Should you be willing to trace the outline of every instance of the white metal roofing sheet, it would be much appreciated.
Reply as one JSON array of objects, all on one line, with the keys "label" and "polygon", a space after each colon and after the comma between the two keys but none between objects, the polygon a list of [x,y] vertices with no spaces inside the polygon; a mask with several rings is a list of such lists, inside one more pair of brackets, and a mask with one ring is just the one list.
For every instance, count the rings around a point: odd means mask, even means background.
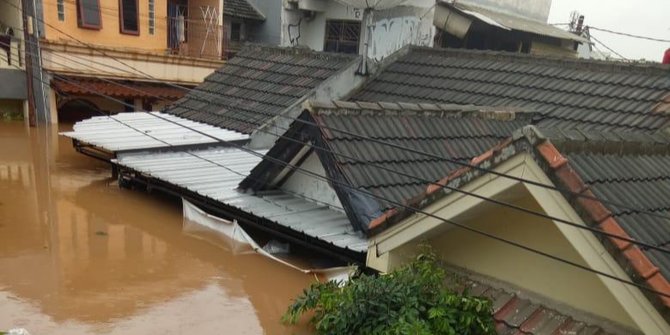
[{"label": "white metal roofing sheet", "polygon": [[156,179],[184,188],[201,195],[260,217],[342,248],[362,252],[367,249],[367,239],[361,234],[354,231],[345,213],[287,193],[276,193],[264,195],[252,195],[236,191],[238,185],[261,160],[260,155],[264,155],[267,151],[256,151],[259,155],[235,148],[212,148],[209,149],[174,152],[136,152],[119,154],[115,162],[120,165],[129,168]]},{"label": "white metal roofing sheet", "polygon": [[[249,139],[248,135],[234,131],[196,122],[168,114],[157,112],[134,112],[130,113],[121,113],[110,116],[98,116],[75,123],[73,131],[60,133],[66,136],[111,152],[119,152],[131,150],[138,150],[167,147],[215,143],[219,141],[239,141]],[[199,131],[210,136],[205,136]]]},{"label": "white metal roofing sheet", "polygon": [[452,6],[466,14],[474,17],[488,24],[508,30],[512,29],[555,38],[571,40],[579,42],[589,42],[584,38],[546,23],[537,21],[530,19],[480,7],[459,3],[452,4],[443,1],[442,4],[448,6]]}]

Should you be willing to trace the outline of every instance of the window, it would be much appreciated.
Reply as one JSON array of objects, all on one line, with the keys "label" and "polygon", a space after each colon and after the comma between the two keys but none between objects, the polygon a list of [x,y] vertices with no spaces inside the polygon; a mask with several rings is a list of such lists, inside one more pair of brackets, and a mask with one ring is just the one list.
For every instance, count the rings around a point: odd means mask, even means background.
[{"label": "window", "polygon": [[326,23],[326,33],[324,45],[324,51],[330,52],[353,53],[358,53],[358,48],[359,44],[361,23],[357,21],[328,20]]},{"label": "window", "polygon": [[65,20],[64,5],[64,0],[57,0],[57,7],[58,19],[59,21],[63,21]]},{"label": "window", "polygon": [[231,35],[230,40],[232,41],[239,42],[241,39],[241,24],[238,22],[234,22],[232,23],[231,24]]},{"label": "window", "polygon": [[139,21],[138,4],[138,0],[119,0],[120,29],[121,33],[126,34],[139,35]]},{"label": "window", "polygon": [[154,35],[155,31],[155,0],[148,0],[148,12],[149,17],[148,21],[149,33],[150,35]]},{"label": "window", "polygon": [[100,29],[102,26],[100,10],[100,5],[99,0],[77,0],[77,14],[78,26],[82,28],[91,29]]}]

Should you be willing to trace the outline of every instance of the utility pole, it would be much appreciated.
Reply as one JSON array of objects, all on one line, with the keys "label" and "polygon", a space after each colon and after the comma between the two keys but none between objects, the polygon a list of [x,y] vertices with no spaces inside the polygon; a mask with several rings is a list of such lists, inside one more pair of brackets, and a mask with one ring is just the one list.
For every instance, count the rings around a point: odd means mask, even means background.
[{"label": "utility pole", "polygon": [[25,67],[27,88],[28,106],[28,116],[29,126],[35,127],[37,122],[34,90],[33,75],[33,66],[32,53],[30,52],[29,41],[33,26],[31,21],[26,13],[27,9],[26,1],[22,1],[22,7],[21,9],[23,25],[24,36],[23,40],[24,46]]}]

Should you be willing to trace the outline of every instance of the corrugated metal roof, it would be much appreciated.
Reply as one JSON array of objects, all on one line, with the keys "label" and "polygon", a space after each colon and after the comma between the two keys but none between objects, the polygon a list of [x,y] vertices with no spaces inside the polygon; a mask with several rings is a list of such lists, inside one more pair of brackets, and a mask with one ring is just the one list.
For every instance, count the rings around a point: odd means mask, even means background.
[{"label": "corrugated metal roof", "polygon": [[543,22],[536,21],[531,19],[522,17],[484,8],[458,3],[451,4],[451,3],[442,2],[441,5],[454,8],[481,21],[494,26],[509,30],[515,30],[522,31],[539,35],[570,40],[585,43],[589,41],[582,37]]},{"label": "corrugated metal roof", "polygon": [[[367,240],[360,234],[354,231],[345,213],[333,209],[284,192],[274,192],[270,194],[260,195],[245,194],[236,190],[238,185],[261,160],[260,156],[235,148],[212,148],[212,149],[176,152],[150,153],[140,152],[120,154],[115,162],[122,166],[135,170],[151,177],[183,188],[226,205],[269,220],[298,232],[308,235],[341,248],[361,252],[367,250]],[[265,154],[265,150],[256,153]]]},{"label": "corrugated metal roof", "polygon": [[64,76],[60,75],[52,80],[51,85],[59,92],[67,94],[91,94],[95,95],[102,94],[114,97],[131,98],[150,98],[171,99],[175,100],[181,98],[186,94],[187,90],[171,86],[167,84],[158,82],[145,82],[126,80],[103,80],[96,78],[89,78],[74,76]]},{"label": "corrugated metal roof", "polygon": [[116,152],[189,145],[217,143],[217,140],[189,129],[191,128],[220,140],[225,141],[238,141],[247,140],[250,136],[238,132],[224,129],[159,112],[135,112],[133,113],[122,113],[110,116],[99,116],[78,122],[74,126],[72,132],[64,132],[60,134],[92,145],[111,152]]}]

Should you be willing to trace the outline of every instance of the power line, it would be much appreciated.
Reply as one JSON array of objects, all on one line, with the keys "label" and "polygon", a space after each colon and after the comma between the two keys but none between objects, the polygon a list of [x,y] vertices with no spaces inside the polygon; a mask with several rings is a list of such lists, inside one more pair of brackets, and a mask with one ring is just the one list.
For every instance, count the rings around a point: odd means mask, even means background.
[{"label": "power line", "polygon": [[[219,139],[217,140],[236,147],[243,151],[264,159],[267,159],[305,174],[328,182],[337,184],[356,192],[362,193],[374,198],[391,203],[395,205],[436,219],[440,221],[507,244],[554,260],[625,284],[637,287],[643,290],[670,298],[670,294],[658,291],[645,285],[639,284],[580,264],[525,245],[463,224],[429,213],[417,208],[410,206],[378,196],[366,190],[356,188],[349,185],[333,179],[277,159],[260,154],[236,143]],[[223,165],[199,156],[189,152],[190,155],[231,171],[233,171]],[[111,118],[115,121],[136,131],[141,132],[137,129],[100,111],[102,115]],[[167,119],[155,114],[148,114],[166,121],[183,127],[188,128],[171,120]],[[121,103],[128,106],[132,106],[110,96],[98,94],[112,100],[116,100]],[[162,140],[156,139],[170,147],[174,146]],[[233,172],[243,176],[244,174]],[[76,82],[71,84],[79,85]]]},{"label": "power line", "polygon": [[[453,163],[458,165],[475,169],[479,171],[487,172],[499,176],[541,187],[558,191],[564,194],[575,196],[598,201],[603,203],[644,214],[665,219],[670,219],[668,216],[650,211],[636,209],[626,205],[588,195],[575,192],[562,188],[533,181],[518,177],[508,175],[487,169],[468,163],[406,147],[396,144],[368,137],[364,135],[356,134],[346,130],[342,130],[331,127],[323,127],[330,130],[368,140],[376,143],[393,147],[402,150]],[[156,80],[157,79],[111,56],[107,56],[126,66],[144,75],[145,77]],[[301,122],[309,124],[313,126],[319,126],[304,120],[296,119],[280,114],[278,116],[293,121]],[[195,89],[188,88],[170,83],[165,83],[166,85],[189,91],[189,92]],[[222,105],[213,103],[212,101],[199,99],[192,97],[194,100],[198,100],[207,103],[222,106]],[[215,98],[219,95],[206,91],[197,91],[210,95]],[[87,44],[73,37],[71,37],[80,43],[87,45]],[[87,46],[93,50],[97,50],[95,47]],[[258,113],[253,111],[248,111],[251,113]],[[279,134],[270,134],[276,136]]]},{"label": "power line", "polygon": [[[599,229],[579,224],[532,210],[516,205],[486,197],[454,187],[439,184],[434,181],[421,178],[377,164],[363,161],[354,157],[339,153],[332,150],[314,145],[312,147],[344,158],[349,159],[372,166],[379,169],[396,174],[401,176],[418,180],[429,185],[436,185],[449,190],[470,196],[499,205],[517,210],[532,215],[562,223],[576,228],[591,231],[592,233],[606,236],[638,245],[646,249],[656,250],[665,253],[670,253],[670,250],[630,238],[606,232]],[[218,141],[220,139],[186,126],[179,124],[178,125],[190,130],[194,131]],[[111,83],[123,87],[135,90],[144,93],[148,93],[116,82],[108,81]],[[286,136],[280,135],[280,137],[299,144],[305,144],[305,143]],[[289,128],[277,127],[286,132]],[[238,121],[243,121],[235,118],[226,117]],[[262,131],[272,135],[276,135],[265,131]],[[160,99],[159,96],[153,96]],[[195,111],[195,109],[188,109]],[[107,81],[106,79],[101,79]]]},{"label": "power line", "polygon": [[[394,147],[394,148],[450,162],[459,165],[494,174],[503,177],[530,184],[536,186],[558,191],[562,193],[598,201],[602,203],[611,205],[625,209],[628,209],[640,213],[665,219],[670,219],[668,216],[654,212],[633,208],[626,205],[595,197],[570,191],[566,189],[529,180],[500,173],[479,167],[479,166],[441,156],[436,155],[380,140],[371,138],[363,135],[357,134],[344,130],[337,129],[332,127],[324,127],[324,128],[371,141],[380,144]],[[110,56],[108,56],[129,67],[143,74],[146,78],[157,80],[151,76]],[[193,89],[170,83],[165,83],[166,85],[189,91],[192,91]],[[307,123],[309,122],[305,120],[297,120],[287,116],[279,114],[278,117],[286,118],[292,121]],[[198,100],[207,103],[222,106],[211,101],[193,98],[194,100]],[[197,92],[205,93],[214,97],[219,97],[215,94],[207,91],[199,91]],[[313,126],[318,126],[313,123],[308,123]],[[85,43],[75,39],[79,42],[85,44]],[[255,113],[253,110],[248,112]],[[279,134],[270,134],[277,136]],[[96,49],[89,46],[89,48]]]},{"label": "power line", "polygon": [[608,50],[610,51],[619,57],[625,60],[627,60],[629,59],[625,57],[620,54],[611,48],[606,45],[591,34],[589,34],[590,38],[597,42]]},{"label": "power line", "polygon": [[670,39],[663,39],[644,36],[627,33],[614,31],[612,30],[590,26],[586,26],[590,29],[609,33],[624,36],[641,39],[652,41],[668,43],[670,43]]}]

